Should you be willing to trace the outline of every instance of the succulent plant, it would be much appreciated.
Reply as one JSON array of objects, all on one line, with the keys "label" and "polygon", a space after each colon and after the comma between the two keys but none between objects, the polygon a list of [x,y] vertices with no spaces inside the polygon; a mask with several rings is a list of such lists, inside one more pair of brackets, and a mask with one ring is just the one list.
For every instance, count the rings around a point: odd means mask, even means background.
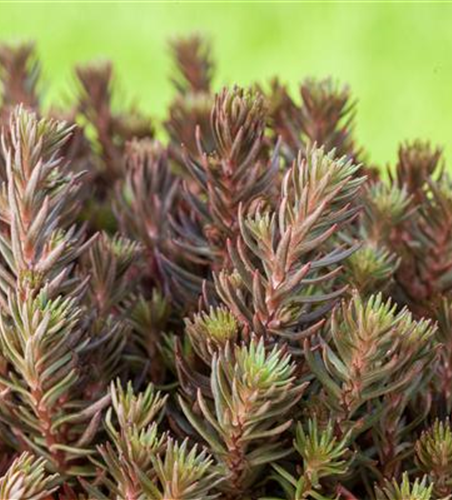
[{"label": "succulent plant", "polygon": [[356,105],[348,89],[331,80],[304,80],[298,100],[283,82],[217,88],[210,43],[198,34],[171,41],[174,96],[163,123],[151,120],[136,107],[116,105],[114,67],[106,61],[76,67],[76,99],[64,109],[41,107],[40,64],[32,43],[0,46],[1,105],[0,210],[0,497],[9,500],[276,500],[443,500],[452,496],[452,185],[440,148],[419,139],[401,144],[396,165],[387,172],[368,163],[355,139]]}]

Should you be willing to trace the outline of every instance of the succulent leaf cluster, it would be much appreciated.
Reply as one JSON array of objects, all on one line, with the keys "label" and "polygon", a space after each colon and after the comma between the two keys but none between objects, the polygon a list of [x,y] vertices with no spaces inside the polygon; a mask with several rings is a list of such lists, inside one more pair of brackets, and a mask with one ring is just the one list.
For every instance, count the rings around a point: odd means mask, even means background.
[{"label": "succulent leaf cluster", "polygon": [[296,98],[280,80],[248,86],[217,87],[210,43],[199,35],[171,40],[173,98],[161,125],[134,106],[118,102],[115,72],[111,62],[94,62],[75,68],[72,100],[63,108],[42,109],[40,65],[33,43],[0,46],[0,128],[0,498],[10,500],[443,500],[452,497],[452,188],[441,149],[419,139],[402,143],[395,166],[376,168],[355,138],[357,105],[348,88],[330,79],[302,81]]}]

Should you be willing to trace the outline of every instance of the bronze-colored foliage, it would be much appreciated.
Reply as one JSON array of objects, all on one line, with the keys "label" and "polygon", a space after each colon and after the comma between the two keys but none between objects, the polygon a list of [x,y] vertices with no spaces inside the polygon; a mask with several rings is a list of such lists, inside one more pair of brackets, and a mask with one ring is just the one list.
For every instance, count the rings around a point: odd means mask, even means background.
[{"label": "bronze-colored foliage", "polygon": [[283,82],[216,88],[211,45],[199,34],[171,41],[173,98],[164,122],[151,121],[134,106],[119,106],[112,63],[100,62],[76,67],[76,98],[63,109],[41,109],[40,65],[32,43],[0,46],[1,107],[0,220],[0,498],[7,500],[445,500],[452,496],[452,185],[441,149],[421,140],[401,144],[396,165],[386,175],[363,163],[364,153],[355,140],[356,105],[348,88],[328,79],[303,81],[298,101]]}]

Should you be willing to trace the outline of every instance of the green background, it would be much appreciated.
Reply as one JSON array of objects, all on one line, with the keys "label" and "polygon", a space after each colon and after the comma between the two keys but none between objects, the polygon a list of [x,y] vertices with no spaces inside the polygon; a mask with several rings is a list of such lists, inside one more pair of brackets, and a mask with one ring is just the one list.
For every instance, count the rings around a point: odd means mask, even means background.
[{"label": "green background", "polygon": [[245,84],[257,79],[261,81],[277,74],[295,90],[298,82],[308,75],[321,76],[334,75],[340,82],[349,83],[358,102],[358,117],[357,137],[369,152],[372,160],[383,164],[394,161],[400,140],[421,137],[443,145],[448,153],[448,144],[452,139],[452,4],[360,3],[272,3],[146,3],[0,3],[0,39],[28,38],[36,40],[43,63],[47,100],[61,99],[73,85],[72,68],[75,63],[97,57],[110,58],[116,63],[120,99],[135,100],[155,117],[162,118],[172,92],[168,79],[172,69],[167,49],[167,41],[170,37],[195,30],[208,34],[212,38],[217,65],[216,85],[235,82]]}]

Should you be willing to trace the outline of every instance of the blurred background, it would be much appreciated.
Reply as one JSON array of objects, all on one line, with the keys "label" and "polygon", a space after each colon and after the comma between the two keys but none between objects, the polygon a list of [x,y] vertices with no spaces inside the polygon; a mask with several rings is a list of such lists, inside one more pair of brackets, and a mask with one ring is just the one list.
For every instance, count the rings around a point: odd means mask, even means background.
[{"label": "blurred background", "polygon": [[357,101],[357,139],[366,148],[372,161],[383,164],[394,161],[399,142],[406,139],[427,138],[445,147],[446,157],[450,158],[452,141],[452,4],[436,3],[278,3],[111,3],[0,3],[0,40],[36,40],[43,67],[47,103],[61,100],[68,96],[73,88],[72,69],[75,63],[97,58],[110,58],[115,64],[120,98],[135,102],[157,119],[163,118],[165,108],[172,95],[170,82],[171,66],[167,44],[169,38],[196,30],[211,37],[217,62],[216,86],[233,83],[245,84],[258,80],[263,82],[276,75],[289,84],[297,98],[297,83],[308,76],[333,76],[340,82],[349,84]]}]

